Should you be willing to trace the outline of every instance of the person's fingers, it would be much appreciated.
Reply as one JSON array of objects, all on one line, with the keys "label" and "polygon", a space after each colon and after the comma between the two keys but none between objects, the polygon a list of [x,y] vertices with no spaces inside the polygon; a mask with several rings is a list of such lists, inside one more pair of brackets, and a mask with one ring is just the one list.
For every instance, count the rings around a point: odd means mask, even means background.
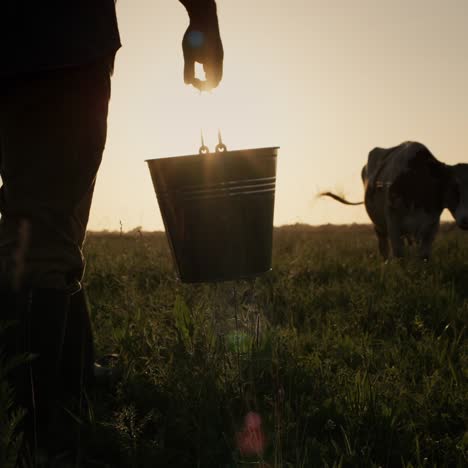
[{"label": "person's fingers", "polygon": [[206,79],[210,86],[214,88],[220,83],[223,75],[223,66],[224,52],[222,43],[218,29],[210,32],[212,33],[208,36],[209,42],[207,49],[207,54],[206,59],[203,64],[203,66],[205,73]]},{"label": "person's fingers", "polygon": [[195,63],[196,59],[194,54],[194,50],[190,42],[190,29],[187,29],[183,37],[182,44],[183,53],[184,61],[184,80],[185,84],[192,84],[193,80],[195,77]]},{"label": "person's fingers", "polygon": [[[218,86],[223,76],[223,61],[224,53],[221,40],[217,31],[200,31],[192,29],[189,27],[186,32],[183,39],[182,44],[184,56],[184,83],[192,85],[199,90],[204,91],[208,91]],[[195,77],[195,62],[202,64],[205,74],[206,80],[204,81]]]},{"label": "person's fingers", "polygon": [[201,80],[197,78],[194,78],[192,82],[190,84],[198,90],[201,91],[207,91],[208,89],[206,83],[206,81]]},{"label": "person's fingers", "polygon": [[195,62],[193,58],[187,57],[184,60],[184,83],[187,84],[193,84],[195,77]]},{"label": "person's fingers", "polygon": [[218,86],[222,79],[223,73],[223,65],[222,60],[216,59],[214,62],[210,62],[203,64],[204,72],[205,70],[206,81],[210,88],[214,88]]}]

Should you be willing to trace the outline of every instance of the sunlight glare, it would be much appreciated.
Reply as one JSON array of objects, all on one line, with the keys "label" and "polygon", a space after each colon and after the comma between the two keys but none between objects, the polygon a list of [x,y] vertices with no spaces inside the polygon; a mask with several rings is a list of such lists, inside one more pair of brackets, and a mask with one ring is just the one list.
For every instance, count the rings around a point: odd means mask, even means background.
[{"label": "sunlight glare", "polygon": [[[171,153],[157,155],[164,156],[183,154],[196,154],[201,143],[200,132],[204,135],[205,143],[212,153],[218,143],[218,131],[221,131],[223,141],[229,150],[253,148],[266,145],[261,142],[266,132],[265,127],[269,124],[262,111],[263,103],[256,90],[243,85],[240,93],[238,83],[244,84],[246,80],[242,70],[233,69],[219,87],[209,92],[201,92],[192,87],[179,88],[167,96],[169,108],[185,110],[178,116],[175,128],[173,141]],[[196,77],[203,80],[204,72],[201,64],[196,64]],[[160,122],[166,128],[170,128],[169,122]]]}]

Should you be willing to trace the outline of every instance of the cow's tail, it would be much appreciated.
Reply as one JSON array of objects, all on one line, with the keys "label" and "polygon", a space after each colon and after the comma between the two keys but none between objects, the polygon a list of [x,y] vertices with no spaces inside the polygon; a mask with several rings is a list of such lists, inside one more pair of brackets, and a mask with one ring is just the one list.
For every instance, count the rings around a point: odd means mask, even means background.
[{"label": "cow's tail", "polygon": [[325,196],[330,197],[339,202],[348,205],[354,205],[352,206],[358,205],[362,205],[365,203],[363,202],[352,202],[348,201],[344,198],[332,193],[333,192],[322,192],[317,195],[321,197]]}]

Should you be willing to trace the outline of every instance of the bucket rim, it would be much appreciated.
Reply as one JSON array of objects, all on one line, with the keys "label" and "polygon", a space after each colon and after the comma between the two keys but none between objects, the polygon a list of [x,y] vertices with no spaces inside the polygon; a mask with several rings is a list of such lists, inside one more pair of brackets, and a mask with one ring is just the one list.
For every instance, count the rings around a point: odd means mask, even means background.
[{"label": "bucket rim", "polygon": [[166,160],[164,161],[173,160],[177,160],[185,158],[194,157],[198,157],[198,158],[219,156],[228,155],[233,155],[237,153],[256,152],[271,150],[276,150],[280,149],[280,146],[274,146],[270,147],[266,147],[252,148],[233,150],[229,150],[221,152],[213,152],[201,154],[197,153],[196,154],[192,154],[173,156],[160,157],[148,159],[145,159],[145,162],[150,163],[150,162],[159,161]]}]

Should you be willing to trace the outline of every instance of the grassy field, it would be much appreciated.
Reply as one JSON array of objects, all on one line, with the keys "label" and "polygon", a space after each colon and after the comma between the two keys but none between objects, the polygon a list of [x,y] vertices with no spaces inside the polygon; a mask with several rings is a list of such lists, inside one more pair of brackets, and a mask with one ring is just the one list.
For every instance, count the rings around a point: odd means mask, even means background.
[{"label": "grassy field", "polygon": [[274,270],[256,280],[213,284],[186,285],[178,283],[163,233],[90,234],[86,247],[88,263],[85,282],[92,311],[98,355],[119,353],[122,378],[94,396],[89,410],[80,421],[80,467],[245,467],[460,467],[468,465],[468,351],[467,340],[468,308],[468,235],[446,227],[436,240],[433,258],[428,264],[413,259],[383,264],[377,254],[376,240],[369,226],[317,227],[299,225],[275,229]]}]

